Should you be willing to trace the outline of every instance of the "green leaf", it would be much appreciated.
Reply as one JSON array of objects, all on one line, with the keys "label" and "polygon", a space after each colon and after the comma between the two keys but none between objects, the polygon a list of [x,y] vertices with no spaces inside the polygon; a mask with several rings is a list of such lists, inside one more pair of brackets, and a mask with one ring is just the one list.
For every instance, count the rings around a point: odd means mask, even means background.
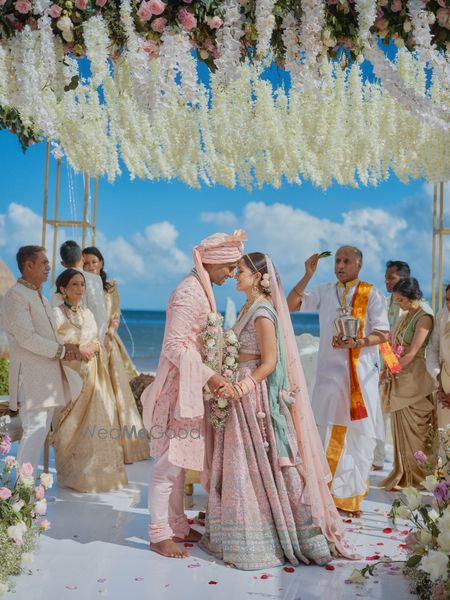
[{"label": "green leaf", "polygon": [[73,75],[75,76],[72,76],[70,83],[65,86],[64,87],[64,91],[67,92],[71,90],[75,90],[78,86],[79,82],[79,76],[77,75]]},{"label": "green leaf", "polygon": [[406,561],[405,566],[408,567],[413,567],[417,566],[420,561],[421,561],[422,557],[421,555],[413,555]]}]

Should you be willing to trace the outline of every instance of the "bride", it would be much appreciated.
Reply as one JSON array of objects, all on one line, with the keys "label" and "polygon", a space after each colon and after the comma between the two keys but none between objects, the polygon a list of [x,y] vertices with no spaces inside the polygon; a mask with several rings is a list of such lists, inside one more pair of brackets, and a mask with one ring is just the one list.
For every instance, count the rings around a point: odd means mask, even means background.
[{"label": "bride", "polygon": [[222,386],[218,395],[229,400],[225,427],[216,431],[210,477],[210,484],[205,533],[199,544],[203,549],[237,568],[247,570],[268,568],[283,564],[287,560],[295,566],[300,562],[324,565],[338,554],[350,558],[354,557],[343,537],[341,522],[327,485],[330,473],[314,421],[285,297],[270,258],[261,253],[255,252],[243,256],[237,267],[237,289],[246,294],[247,300],[233,329],[239,339],[239,352],[235,383]]}]

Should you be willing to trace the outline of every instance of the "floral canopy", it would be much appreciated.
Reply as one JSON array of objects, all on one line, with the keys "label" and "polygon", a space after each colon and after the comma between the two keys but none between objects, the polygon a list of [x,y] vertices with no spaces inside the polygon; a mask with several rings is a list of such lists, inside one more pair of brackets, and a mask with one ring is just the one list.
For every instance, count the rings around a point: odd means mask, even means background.
[{"label": "floral canopy", "polygon": [[[0,124],[17,134],[23,146],[47,137],[57,158],[65,154],[71,166],[94,177],[106,175],[111,182],[120,172],[120,158],[132,177],[180,179],[192,186],[217,183],[230,187],[239,184],[249,188],[266,183],[276,186],[305,179],[326,188],[334,180],[341,184],[376,184],[394,172],[403,180],[418,176],[434,182],[450,178],[450,67],[447,59],[450,48],[450,0],[157,0],[56,0],[0,0]],[[210,67],[207,81],[200,63]],[[366,76],[370,67],[375,76]]]}]

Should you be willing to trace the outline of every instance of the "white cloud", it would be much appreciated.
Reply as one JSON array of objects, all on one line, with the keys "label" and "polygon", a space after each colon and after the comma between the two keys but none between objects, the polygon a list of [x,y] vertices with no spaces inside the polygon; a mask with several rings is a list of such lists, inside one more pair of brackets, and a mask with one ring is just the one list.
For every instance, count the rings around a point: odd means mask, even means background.
[{"label": "white cloud", "polygon": [[234,213],[230,211],[220,211],[216,212],[205,212],[201,213],[200,218],[201,222],[207,224],[213,224],[220,227],[228,228],[235,227],[237,224],[238,219]]}]

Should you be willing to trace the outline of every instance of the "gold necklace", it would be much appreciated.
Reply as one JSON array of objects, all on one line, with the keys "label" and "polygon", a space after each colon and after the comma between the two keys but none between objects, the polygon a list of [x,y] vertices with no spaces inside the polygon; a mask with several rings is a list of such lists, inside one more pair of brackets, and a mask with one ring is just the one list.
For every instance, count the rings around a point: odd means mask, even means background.
[{"label": "gold necklace", "polygon": [[[82,328],[84,324],[84,319],[82,313],[77,310],[73,310],[73,308],[68,309],[65,304],[64,306],[64,310],[67,320],[76,328],[80,330],[82,330]],[[72,314],[76,315],[79,314],[81,318],[81,322],[80,323],[76,323],[76,322],[71,320],[69,310]]]},{"label": "gold necklace", "polygon": [[253,300],[249,303],[249,301],[246,302],[242,308],[239,314],[238,319],[239,320],[243,318],[254,304],[260,300],[264,296],[261,294],[258,296]]}]

